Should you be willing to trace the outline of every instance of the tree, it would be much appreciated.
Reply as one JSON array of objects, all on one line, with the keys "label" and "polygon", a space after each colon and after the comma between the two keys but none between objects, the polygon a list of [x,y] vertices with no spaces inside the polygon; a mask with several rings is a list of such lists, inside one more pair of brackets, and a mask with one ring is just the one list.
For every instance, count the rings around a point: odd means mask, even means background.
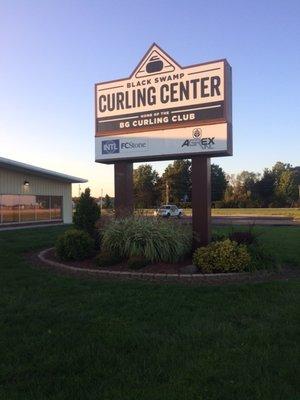
[{"label": "tree", "polygon": [[242,171],[241,173],[237,175],[237,181],[241,187],[242,185],[246,193],[248,193],[248,197],[249,196],[255,191],[255,186],[258,180],[260,175],[256,173],[247,171]]},{"label": "tree", "polygon": [[257,185],[258,193],[263,203],[263,206],[269,206],[270,204],[273,206],[283,206],[292,205],[294,201],[298,199],[298,192],[296,172],[289,163],[285,163],[278,161],[272,168],[271,170],[265,168],[262,178]]},{"label": "tree", "polygon": [[293,169],[293,170],[295,178],[296,185],[300,186],[300,168],[299,166],[294,168]]},{"label": "tree", "polygon": [[298,198],[298,186],[296,182],[296,176],[293,170],[286,170],[281,173],[275,192],[276,194],[277,201],[283,204],[283,205],[287,205],[291,206]]},{"label": "tree", "polygon": [[[189,200],[191,202],[192,180],[192,164],[190,160],[177,160],[172,163],[174,164],[169,164],[163,175],[159,186],[162,193],[162,198],[163,202],[166,202],[166,192],[169,191],[169,201],[176,203]],[[213,164],[211,166],[212,197],[212,201],[222,200],[223,196],[228,183],[223,169],[217,165]]]},{"label": "tree", "polygon": [[292,169],[292,168],[291,164],[278,161],[272,168],[272,171],[274,175],[276,182],[276,186],[279,184],[280,178],[283,172],[284,173],[286,171],[291,171]]},{"label": "tree", "polygon": [[177,203],[191,199],[191,160],[175,160],[173,163],[168,165],[164,172],[160,181],[160,187],[162,199],[163,202],[166,202],[166,188],[168,188],[169,194],[169,201],[173,203]]},{"label": "tree", "polygon": [[281,206],[287,206],[285,205],[291,206],[298,198],[298,194],[297,175],[295,170],[290,163],[277,162],[272,169],[275,179],[275,194],[274,199],[277,204]]},{"label": "tree", "polygon": [[100,217],[100,209],[97,204],[94,198],[90,197],[90,190],[88,187],[81,195],[78,201],[77,201],[74,215],[73,220],[74,224],[77,228],[85,230],[87,232],[92,236],[94,236],[95,230],[95,225],[97,221]]},{"label": "tree", "polygon": [[228,185],[228,181],[227,181],[225,173],[221,167],[215,164],[212,164],[211,167],[211,200],[214,201],[218,201],[223,199],[225,191]]},{"label": "tree", "polygon": [[249,201],[253,201],[257,199],[257,190],[256,186],[259,179],[260,175],[256,173],[244,170],[239,174],[237,174],[233,182],[233,197],[234,201],[238,202],[245,205],[249,204]]},{"label": "tree", "polygon": [[294,168],[293,169],[295,179],[295,183],[298,189],[298,193],[296,201],[298,204],[298,208],[300,205],[300,166],[298,166]]},{"label": "tree", "polygon": [[257,183],[256,187],[257,193],[261,201],[261,205],[266,208],[273,200],[274,202],[274,197],[276,184],[276,180],[275,175],[273,171],[266,168],[263,173],[263,175],[261,179]]},{"label": "tree", "polygon": [[106,194],[103,201],[103,207],[107,209],[112,208],[112,201],[109,195],[107,194]]},{"label": "tree", "polygon": [[139,166],[138,168],[133,171],[134,198],[136,208],[149,208],[156,204],[158,194],[157,193],[157,188],[156,188],[158,177],[158,173],[152,169],[152,166],[148,164],[144,164]]}]

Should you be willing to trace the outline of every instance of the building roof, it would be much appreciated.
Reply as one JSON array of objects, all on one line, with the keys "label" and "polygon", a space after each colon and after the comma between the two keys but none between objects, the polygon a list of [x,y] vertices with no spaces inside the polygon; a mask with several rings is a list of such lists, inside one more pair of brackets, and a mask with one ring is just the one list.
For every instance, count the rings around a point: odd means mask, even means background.
[{"label": "building roof", "polygon": [[69,183],[83,183],[88,181],[81,178],[68,175],[53,171],[38,167],[27,164],[20,162],[0,157],[0,168],[3,168],[19,172],[25,173],[59,181]]}]

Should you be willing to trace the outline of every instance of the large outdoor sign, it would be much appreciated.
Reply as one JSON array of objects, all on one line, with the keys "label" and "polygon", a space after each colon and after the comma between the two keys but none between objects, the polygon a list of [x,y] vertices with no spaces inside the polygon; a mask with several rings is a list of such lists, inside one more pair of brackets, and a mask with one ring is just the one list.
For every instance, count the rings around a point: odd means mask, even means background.
[{"label": "large outdoor sign", "polygon": [[184,158],[199,154],[211,156],[223,156],[232,154],[231,93],[231,68],[226,60],[221,60],[185,67],[179,65],[158,46],[154,43],[129,78],[95,84],[96,127],[95,150],[95,157],[97,162],[110,163],[120,160],[129,160],[136,161]]}]

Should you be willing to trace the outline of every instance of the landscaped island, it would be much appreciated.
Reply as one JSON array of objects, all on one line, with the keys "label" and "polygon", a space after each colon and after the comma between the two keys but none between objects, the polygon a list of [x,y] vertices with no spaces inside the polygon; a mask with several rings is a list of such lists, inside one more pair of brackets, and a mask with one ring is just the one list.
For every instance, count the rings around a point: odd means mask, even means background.
[{"label": "landscaped island", "polygon": [[[84,276],[74,277],[46,269],[32,256],[41,250],[52,247],[60,235],[68,228],[63,226],[0,232],[1,317],[0,322],[1,360],[2,366],[0,397],[4,399],[42,399],[65,398],[84,399],[87,395],[91,399],[156,399],[181,400],[187,398],[219,399],[221,392],[224,399],[241,399],[248,398],[268,400],[297,399],[299,392],[299,366],[297,354],[298,328],[299,280],[291,279],[255,284],[241,284],[222,286],[197,286],[117,280],[95,280]],[[267,249],[272,252],[281,265],[287,265],[295,271],[299,271],[300,259],[299,243],[300,227],[255,227],[254,232]],[[213,234],[222,235],[231,232],[231,228],[215,227]]]},{"label": "landscaped island", "polygon": [[206,274],[217,273],[252,272],[258,270],[274,270],[280,266],[275,256],[264,247],[262,242],[252,228],[241,230],[232,229],[226,233],[213,235],[211,244],[194,249],[192,226],[187,223],[179,223],[159,218],[132,217],[121,219],[116,219],[112,216],[99,219],[99,211],[88,189],[81,196],[77,203],[74,217],[75,227],[67,231],[57,239],[55,246],[55,252],[51,255],[61,261],[82,261],[82,268],[88,263],[89,268],[124,269],[124,264],[126,269],[140,270],[146,272],[154,268],[157,273],[185,273],[202,273]]},{"label": "landscaped island", "polygon": [[[258,239],[258,234],[251,229],[241,230],[232,229],[226,234],[214,234],[212,243],[192,251],[192,229],[190,224],[181,224],[171,221],[141,218],[128,218],[119,220],[112,220],[108,222],[93,235],[97,237],[96,241],[84,231],[72,228],[59,237],[56,242],[55,251],[51,256],[61,261],[76,261],[77,267],[101,268],[117,270],[137,270],[147,272],[151,271],[167,273],[212,273],[247,272],[266,269],[271,270],[279,267],[276,259],[262,244]],[[191,268],[193,263],[194,269]]]}]

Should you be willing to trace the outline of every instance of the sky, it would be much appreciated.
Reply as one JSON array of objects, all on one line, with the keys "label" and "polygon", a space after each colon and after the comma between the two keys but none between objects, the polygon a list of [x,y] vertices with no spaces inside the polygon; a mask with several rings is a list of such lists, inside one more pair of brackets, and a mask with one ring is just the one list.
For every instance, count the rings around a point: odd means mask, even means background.
[{"label": "sky", "polygon": [[[88,179],[88,184],[81,185],[81,191],[88,185],[95,197],[103,193],[114,194],[114,166],[94,163],[94,83],[128,77],[154,41],[182,66],[225,58],[231,63],[233,74],[233,157],[212,158],[212,162],[218,164],[229,174],[238,173],[244,170],[259,172],[279,161],[288,162],[295,166],[300,164],[300,110],[299,103],[300,81],[300,0],[278,1],[274,0],[232,1],[172,0],[90,1],[42,0],[35,1],[0,0],[0,156]],[[157,162],[151,164],[161,174],[169,162]],[[73,185],[73,192],[76,196],[79,191],[78,185]]]}]

